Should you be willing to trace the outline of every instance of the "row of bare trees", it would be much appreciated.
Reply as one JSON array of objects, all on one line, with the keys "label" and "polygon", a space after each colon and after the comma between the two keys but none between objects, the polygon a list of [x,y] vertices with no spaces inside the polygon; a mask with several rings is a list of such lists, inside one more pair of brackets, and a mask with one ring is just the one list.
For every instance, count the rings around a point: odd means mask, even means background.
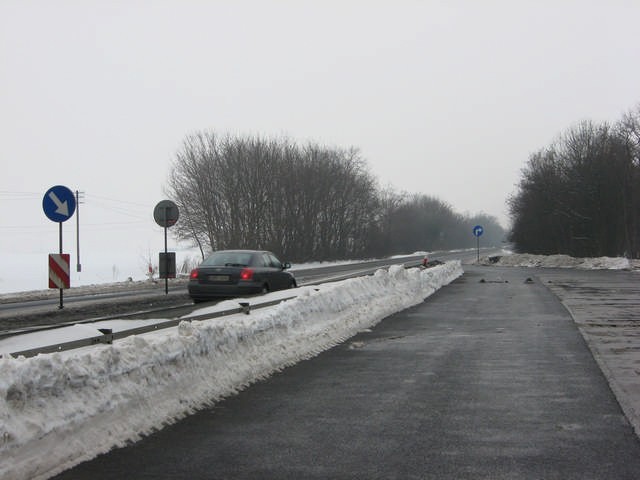
[{"label": "row of bare trees", "polygon": [[570,129],[549,146],[533,154],[523,172],[517,191],[508,201],[513,224],[511,236],[517,250],[543,254],[563,253],[578,257],[619,256],[640,257],[640,104],[614,125],[585,121]]},{"label": "row of bare trees", "polygon": [[357,149],[331,148],[314,144],[299,145],[286,138],[269,139],[253,136],[222,136],[209,132],[202,132],[186,138],[173,163],[166,192],[179,206],[182,218],[172,231],[179,239],[194,242],[204,254],[208,251],[227,248],[255,248],[272,250],[292,261],[327,260],[379,256],[440,248],[454,248],[472,246],[471,229],[475,223],[483,223],[489,235],[486,240],[500,242],[504,233],[496,219],[485,215],[471,218],[456,214],[447,204],[428,196],[406,195],[380,190]]}]

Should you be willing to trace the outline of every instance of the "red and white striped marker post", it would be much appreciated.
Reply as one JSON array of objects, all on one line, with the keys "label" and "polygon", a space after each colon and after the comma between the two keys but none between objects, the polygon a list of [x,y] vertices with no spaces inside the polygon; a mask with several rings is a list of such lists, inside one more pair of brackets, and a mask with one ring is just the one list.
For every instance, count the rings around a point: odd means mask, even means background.
[{"label": "red and white striped marker post", "polygon": [[49,254],[49,288],[54,289],[60,289],[60,304],[59,308],[63,308],[63,301],[62,290],[70,288],[70,254]]}]

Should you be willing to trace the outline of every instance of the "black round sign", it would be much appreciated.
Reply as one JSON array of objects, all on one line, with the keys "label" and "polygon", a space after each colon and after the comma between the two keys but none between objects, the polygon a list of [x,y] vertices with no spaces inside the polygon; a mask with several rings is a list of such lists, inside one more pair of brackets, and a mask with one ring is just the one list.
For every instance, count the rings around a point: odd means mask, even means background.
[{"label": "black round sign", "polygon": [[173,201],[167,200],[163,200],[158,203],[154,209],[154,219],[157,224],[162,227],[170,227],[174,225],[178,220],[179,216],[179,211],[177,205]]}]

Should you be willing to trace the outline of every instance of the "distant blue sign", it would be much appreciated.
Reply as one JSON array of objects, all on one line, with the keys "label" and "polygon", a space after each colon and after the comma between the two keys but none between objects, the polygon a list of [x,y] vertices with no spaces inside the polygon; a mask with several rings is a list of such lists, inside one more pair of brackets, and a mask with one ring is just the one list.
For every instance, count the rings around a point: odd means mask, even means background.
[{"label": "distant blue sign", "polygon": [[58,223],[67,221],[74,214],[76,206],[76,200],[72,191],[65,186],[57,185],[58,186],[51,187],[45,194],[43,198],[43,209],[46,216],[51,220]]},{"label": "distant blue sign", "polygon": [[479,237],[483,234],[484,230],[482,226],[480,225],[475,225],[477,226],[473,227],[473,234],[475,237]]}]

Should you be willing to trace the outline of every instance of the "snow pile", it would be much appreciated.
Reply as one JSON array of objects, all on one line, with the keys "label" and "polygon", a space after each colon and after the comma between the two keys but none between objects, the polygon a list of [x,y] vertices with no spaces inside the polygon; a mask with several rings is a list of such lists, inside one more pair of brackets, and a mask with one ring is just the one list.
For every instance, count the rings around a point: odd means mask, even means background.
[{"label": "snow pile", "polygon": [[481,257],[480,263],[484,265],[507,266],[530,267],[567,268],[575,268],[592,270],[597,269],[626,270],[630,270],[639,267],[638,261],[630,260],[626,258],[613,258],[609,257],[587,258],[577,258],[566,255],[553,255],[547,256],[543,255],[523,254],[509,254],[500,256]]},{"label": "snow pile", "polygon": [[430,269],[405,269],[399,266],[377,271],[376,275],[298,289],[298,297],[274,307],[207,321],[182,321],[178,327],[123,339],[117,343],[29,358],[0,358],[0,479],[47,478],[110,449],[127,443],[177,420],[287,366],[315,355],[374,325],[387,316],[416,304],[463,273],[460,262],[455,261]]}]

